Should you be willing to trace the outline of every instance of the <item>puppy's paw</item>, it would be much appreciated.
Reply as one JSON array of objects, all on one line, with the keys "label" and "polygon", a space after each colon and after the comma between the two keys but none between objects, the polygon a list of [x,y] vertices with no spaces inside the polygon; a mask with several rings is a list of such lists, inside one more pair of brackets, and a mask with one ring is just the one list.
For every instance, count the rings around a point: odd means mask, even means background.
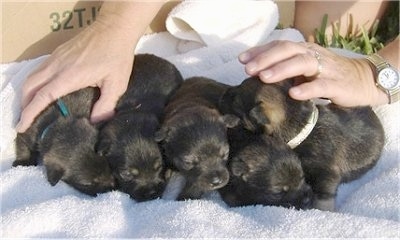
[{"label": "puppy's paw", "polygon": [[36,166],[37,164],[37,162],[30,159],[21,159],[19,160],[15,160],[12,164],[13,167],[22,166]]},{"label": "puppy's paw", "polygon": [[324,211],[329,211],[333,212],[335,209],[335,203],[334,198],[329,198],[331,199],[315,199],[313,203],[313,208],[315,208]]}]

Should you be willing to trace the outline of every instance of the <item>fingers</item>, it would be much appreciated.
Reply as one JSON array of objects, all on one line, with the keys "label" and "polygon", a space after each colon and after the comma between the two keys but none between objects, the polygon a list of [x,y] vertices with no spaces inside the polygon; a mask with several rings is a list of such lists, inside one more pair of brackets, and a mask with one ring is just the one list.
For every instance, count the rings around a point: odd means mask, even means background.
[{"label": "fingers", "polygon": [[25,108],[27,104],[31,101],[37,91],[45,85],[50,79],[53,75],[48,64],[49,59],[47,59],[47,60],[28,76],[22,87],[22,91],[21,106],[23,108]]},{"label": "fingers", "polygon": [[328,81],[321,79],[320,79],[313,81],[309,82],[305,82],[294,87],[293,87],[289,90],[289,94],[293,99],[300,100],[305,100],[322,97],[329,98],[331,97],[328,93],[332,92],[331,86],[326,82]]},{"label": "fingers", "polygon": [[301,76],[310,77],[315,75],[318,69],[318,62],[315,57],[310,54],[306,53],[307,54],[298,54],[292,57],[278,63],[274,65],[266,70],[261,71],[259,74],[260,79],[267,83],[279,82],[278,81],[296,76]]},{"label": "fingers", "polygon": [[117,81],[113,82],[109,81],[104,84],[101,88],[101,93],[100,97],[94,105],[91,112],[90,121],[93,123],[97,123],[104,120],[111,118],[114,114],[114,110],[117,104],[119,99],[126,90],[127,84],[118,85],[112,86],[113,83],[117,82],[122,83],[128,81]]},{"label": "fingers", "polygon": [[[29,85],[23,90],[23,104],[22,102],[23,109],[20,118],[19,122],[16,127],[17,132],[24,132],[32,123],[38,114],[41,112],[49,105],[57,99],[65,95],[78,89],[78,86],[74,86],[73,84],[63,77],[58,77],[50,81]],[[33,82],[41,74],[38,74],[29,80]]]},{"label": "fingers", "polygon": [[[299,55],[313,53],[303,44],[295,43],[287,41],[274,41],[268,44],[250,49],[244,53],[239,56],[239,60],[243,62],[242,60],[245,59],[245,70],[247,74],[252,75],[257,75],[260,71],[265,70],[269,70],[274,65],[283,61]],[[265,73],[265,75],[272,75],[272,69],[269,74]]]}]

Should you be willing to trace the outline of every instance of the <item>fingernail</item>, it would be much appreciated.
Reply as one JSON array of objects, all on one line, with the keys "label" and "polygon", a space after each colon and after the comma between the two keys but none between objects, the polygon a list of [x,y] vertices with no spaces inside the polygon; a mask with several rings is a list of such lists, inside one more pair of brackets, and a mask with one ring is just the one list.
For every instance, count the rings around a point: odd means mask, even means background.
[{"label": "fingernail", "polygon": [[260,78],[263,80],[268,80],[272,75],[272,71],[268,70],[264,70],[266,71],[262,71],[260,74]]},{"label": "fingernail", "polygon": [[301,89],[294,87],[290,89],[290,95],[299,96],[303,93],[302,92]]},{"label": "fingernail", "polygon": [[18,132],[22,132],[22,130],[23,124],[20,122],[22,121],[18,122],[18,123],[15,128],[16,131]]},{"label": "fingernail", "polygon": [[250,60],[250,54],[249,54],[246,52],[242,53],[239,55],[239,60],[242,62],[246,62]]},{"label": "fingernail", "polygon": [[246,68],[249,73],[253,73],[256,72],[257,68],[257,64],[253,62],[249,62],[251,63],[246,64]]}]

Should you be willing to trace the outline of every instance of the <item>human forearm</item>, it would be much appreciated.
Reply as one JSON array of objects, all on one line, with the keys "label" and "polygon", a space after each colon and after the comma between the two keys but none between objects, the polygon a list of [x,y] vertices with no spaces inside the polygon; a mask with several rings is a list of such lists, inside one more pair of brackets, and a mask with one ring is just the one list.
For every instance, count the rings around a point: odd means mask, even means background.
[{"label": "human forearm", "polygon": [[300,1],[295,1],[295,15],[294,24],[295,28],[300,30],[308,41],[314,41],[314,30],[320,27],[323,17],[326,13],[328,16],[328,23],[326,31],[326,35],[332,35],[332,22],[340,25],[339,29],[341,35],[345,35],[348,29],[349,22],[350,13],[353,19],[353,30],[359,29],[362,27],[366,28],[367,30],[371,27],[375,20],[381,18],[387,6],[388,1],[378,0],[380,1],[366,1],[362,0],[350,1]]},{"label": "human forearm", "polygon": [[383,48],[379,51],[378,50],[378,54],[384,58],[387,62],[399,70],[400,68],[400,59],[399,55],[400,45],[400,38],[398,35],[393,41],[389,43]]},{"label": "human forearm", "polygon": [[166,0],[161,0],[157,1],[117,1],[119,2],[111,1],[105,1],[102,5],[98,19],[96,21],[96,27],[110,29],[117,35],[114,37],[120,37],[120,41],[128,41],[136,43],[146,30],[150,23],[161,8],[165,1]]}]

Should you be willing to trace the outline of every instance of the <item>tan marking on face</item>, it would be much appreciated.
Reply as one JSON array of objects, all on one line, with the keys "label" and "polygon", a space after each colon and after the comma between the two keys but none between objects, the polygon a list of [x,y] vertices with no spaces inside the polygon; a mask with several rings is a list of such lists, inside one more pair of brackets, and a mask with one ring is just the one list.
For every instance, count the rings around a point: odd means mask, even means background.
[{"label": "tan marking on face", "polygon": [[268,133],[272,133],[277,129],[278,129],[280,125],[284,120],[286,116],[285,112],[282,107],[280,103],[275,104],[275,103],[266,102],[262,102],[260,105],[263,110],[263,112],[267,117],[269,121],[269,123],[265,125],[266,130]]}]

